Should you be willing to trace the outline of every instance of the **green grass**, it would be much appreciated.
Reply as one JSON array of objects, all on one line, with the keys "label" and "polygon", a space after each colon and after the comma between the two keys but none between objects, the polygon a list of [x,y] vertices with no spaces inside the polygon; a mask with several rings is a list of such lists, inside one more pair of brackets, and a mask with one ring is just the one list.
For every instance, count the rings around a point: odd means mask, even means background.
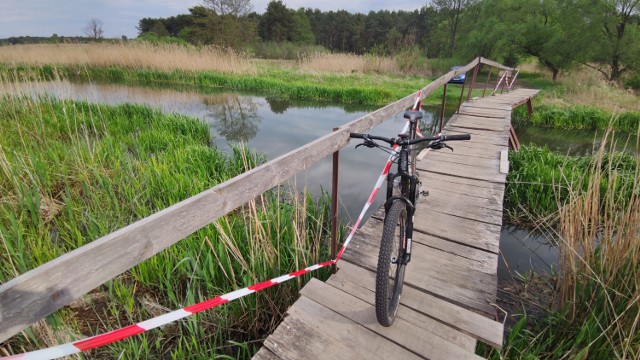
[{"label": "green grass", "polygon": [[342,103],[353,103],[382,106],[415,92],[430,81],[426,78],[413,76],[413,77],[387,76],[371,74],[356,74],[344,75],[303,73],[291,69],[265,68],[257,75],[235,75],[204,71],[200,72],[174,71],[170,72],[146,69],[131,69],[120,67],[82,67],[45,65],[40,67],[21,65],[16,66],[0,65],[0,74],[7,78],[24,80],[39,79],[49,80],[60,78],[129,84],[154,85],[174,85],[191,86],[195,88],[222,88],[231,90],[252,91],[289,98]]},{"label": "green grass", "polygon": [[[269,66],[263,66],[257,75],[237,75],[208,72],[165,71],[146,69],[130,69],[122,67],[81,67],[45,65],[40,67],[23,65],[12,66],[0,64],[0,76],[15,81],[67,79],[75,81],[92,81],[112,83],[181,88],[191,88],[205,91],[230,90],[253,92],[268,96],[275,96],[286,99],[333,103],[362,105],[372,107],[381,107],[416,92],[433,80],[419,76],[393,76],[370,73],[365,74],[357,73],[352,74],[308,73],[289,68]],[[448,105],[457,104],[460,99],[460,92],[462,85],[448,85],[447,100]],[[423,101],[425,105],[438,106],[442,100],[443,88],[441,87]],[[473,97],[482,95],[482,90],[476,88],[473,92]],[[463,102],[467,99],[468,83],[464,95]],[[491,94],[489,88],[486,95]]]},{"label": "green grass", "polygon": [[[239,148],[227,155],[209,147],[210,137],[208,126],[195,118],[166,114],[136,105],[109,106],[59,100],[4,97],[0,99],[0,187],[2,194],[0,205],[0,282],[4,282],[80,246],[237,175],[262,161],[261,157]],[[277,188],[163,251],[95,290],[78,307],[66,308],[53,314],[39,327],[33,327],[3,344],[3,349],[19,352],[107,331],[277,276],[327,259],[326,246],[320,245],[326,230],[328,203],[326,196],[316,200]],[[285,310],[297,296],[297,291],[310,276],[306,276],[179,322],[89,353],[90,358],[210,358],[221,355],[248,359],[256,349],[255,341],[263,338],[278,322]],[[52,329],[50,336],[42,327]]]},{"label": "green grass", "polygon": [[[531,145],[522,147],[519,152],[511,152],[509,157],[510,165],[510,171],[508,175],[504,201],[505,215],[510,222],[533,222],[556,215],[559,209],[563,204],[563,199],[567,199],[571,188],[579,185],[585,191],[591,179],[583,175],[589,171],[593,161],[593,157],[581,157],[567,156],[555,153],[546,148]],[[623,153],[605,154],[602,161],[602,167],[612,166],[616,171],[611,183],[606,173],[600,180],[600,188],[605,189],[611,185],[621,198],[630,198],[633,188],[632,184],[627,181],[622,181],[633,177],[637,168],[634,156]]]},{"label": "green grass", "polygon": [[640,126],[640,112],[632,111],[627,111],[620,114],[613,114],[599,108],[584,106],[579,106],[563,107],[555,105],[540,105],[535,108],[533,115],[530,119],[525,109],[521,107],[514,110],[512,117],[513,124],[518,127],[529,126],[565,129],[606,129],[611,126],[615,130],[631,133],[636,133]]}]

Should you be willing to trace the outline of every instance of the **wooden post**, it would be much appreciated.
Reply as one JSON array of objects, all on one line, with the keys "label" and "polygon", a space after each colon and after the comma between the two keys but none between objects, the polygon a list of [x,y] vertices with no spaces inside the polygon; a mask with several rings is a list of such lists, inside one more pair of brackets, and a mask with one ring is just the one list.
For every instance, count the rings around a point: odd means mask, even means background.
[{"label": "wooden post", "polygon": [[[339,149],[333,153],[332,185],[332,191],[331,214],[331,259],[335,259],[337,254],[338,232],[338,182],[339,160]],[[337,268],[335,263],[331,265],[332,273],[336,273]],[[332,129],[334,132],[340,129],[336,127]]]},{"label": "wooden post", "polygon": [[520,149],[520,144],[516,133],[514,128],[510,125],[509,145],[509,149],[517,151]]},{"label": "wooden post", "polygon": [[531,119],[532,115],[533,115],[532,100],[533,99],[529,98],[526,103],[527,104],[527,108],[528,114],[529,119]]},{"label": "wooden post", "polygon": [[439,131],[441,133],[443,129],[443,124],[444,116],[446,105],[447,84],[448,83],[445,83],[443,89],[443,96],[442,101],[440,118]]}]

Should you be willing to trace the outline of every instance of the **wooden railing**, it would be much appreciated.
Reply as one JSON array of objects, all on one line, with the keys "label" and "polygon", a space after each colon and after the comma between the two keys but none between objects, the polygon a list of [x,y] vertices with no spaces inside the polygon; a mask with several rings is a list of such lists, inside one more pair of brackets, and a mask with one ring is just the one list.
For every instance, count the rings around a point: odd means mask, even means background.
[{"label": "wooden railing", "polygon": [[[107,235],[44,264],[5,283],[0,286],[0,343],[44,317],[69,304],[95,288],[163,250],[270,189],[286,181],[293,176],[348,144],[350,132],[364,132],[414,104],[415,93],[344,125],[337,130],[236,177]],[[430,95],[453,78],[483,64],[506,70],[512,69],[483,58],[477,58],[464,67],[451,71],[422,88],[422,98]]]}]

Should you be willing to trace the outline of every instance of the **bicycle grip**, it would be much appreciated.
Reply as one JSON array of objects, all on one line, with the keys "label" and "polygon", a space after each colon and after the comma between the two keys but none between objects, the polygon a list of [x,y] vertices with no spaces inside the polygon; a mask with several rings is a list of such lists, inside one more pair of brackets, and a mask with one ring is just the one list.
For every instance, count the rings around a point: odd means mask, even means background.
[{"label": "bicycle grip", "polygon": [[471,139],[471,135],[469,134],[453,134],[451,135],[443,135],[442,141],[465,140],[469,140]]},{"label": "bicycle grip", "polygon": [[350,138],[357,138],[364,139],[364,138],[366,134],[358,133],[352,133],[354,132],[350,133]]}]

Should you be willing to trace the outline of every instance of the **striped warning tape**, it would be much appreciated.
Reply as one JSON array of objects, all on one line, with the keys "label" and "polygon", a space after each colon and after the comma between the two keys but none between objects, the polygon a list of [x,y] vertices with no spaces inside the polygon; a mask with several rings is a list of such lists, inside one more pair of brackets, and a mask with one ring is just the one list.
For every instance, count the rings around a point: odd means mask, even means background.
[{"label": "striped warning tape", "polygon": [[[116,342],[173,322],[192,315],[218,306],[287,281],[305,274],[330,265],[335,264],[339,261],[358,228],[366,212],[372,204],[380,189],[388,173],[396,155],[397,144],[393,149],[373,189],[356,222],[352,228],[341,249],[335,259],[324,262],[241,289],[176,310],[150,319],[145,321],[109,332],[84,339],[35,351],[0,358],[0,360],[18,359],[25,360],[47,360],[67,356],[86,351]],[[401,133],[408,131],[409,125],[408,120]],[[414,108],[418,106],[418,100]],[[420,98],[421,92],[417,97]]]}]

